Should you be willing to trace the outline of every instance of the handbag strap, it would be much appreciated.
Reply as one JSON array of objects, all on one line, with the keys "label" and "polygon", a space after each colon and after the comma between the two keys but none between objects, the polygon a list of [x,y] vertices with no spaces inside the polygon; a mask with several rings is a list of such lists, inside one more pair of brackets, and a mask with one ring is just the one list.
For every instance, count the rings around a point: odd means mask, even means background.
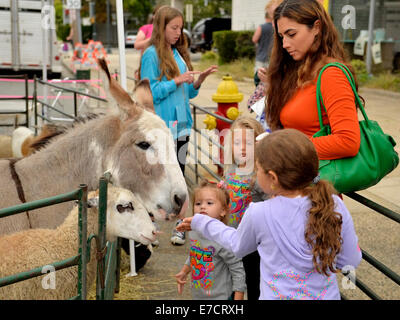
[{"label": "handbag strap", "polygon": [[357,106],[359,107],[362,114],[368,125],[369,124],[369,120],[366,113],[360,98],[357,92],[354,79],[352,74],[348,68],[348,67],[338,62],[332,62],[334,63],[329,63],[324,66],[321,70],[318,77],[316,91],[317,104],[319,121],[321,130],[324,127],[322,119],[321,103],[326,113],[327,112],[326,108],[323,102],[321,90],[321,83],[322,75],[323,71],[329,67],[336,67],[342,70],[346,76],[349,82],[354,94]]}]

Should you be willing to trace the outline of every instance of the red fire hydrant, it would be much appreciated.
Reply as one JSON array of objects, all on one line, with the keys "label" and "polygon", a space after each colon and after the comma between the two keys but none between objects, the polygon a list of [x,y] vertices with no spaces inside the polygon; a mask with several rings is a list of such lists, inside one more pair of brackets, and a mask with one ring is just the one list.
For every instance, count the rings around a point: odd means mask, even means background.
[{"label": "red fire hydrant", "polygon": [[[218,85],[217,92],[212,96],[212,100],[218,103],[218,108],[215,114],[229,119],[234,120],[239,116],[238,103],[243,100],[243,94],[239,92],[236,83],[233,81],[231,76],[227,75],[223,77],[222,82]],[[212,130],[217,129],[221,146],[224,146],[224,134],[223,130],[230,128],[231,124],[224,121],[216,118],[208,114],[206,118],[203,122],[206,124],[206,129]],[[220,164],[224,164],[224,152],[220,148],[219,153]],[[223,168],[218,166],[218,174],[223,177]]]}]

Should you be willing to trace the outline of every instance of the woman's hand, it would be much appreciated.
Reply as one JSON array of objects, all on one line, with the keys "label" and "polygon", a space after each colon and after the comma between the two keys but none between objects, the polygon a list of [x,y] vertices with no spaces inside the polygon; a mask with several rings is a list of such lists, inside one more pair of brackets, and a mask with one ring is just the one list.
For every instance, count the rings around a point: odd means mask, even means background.
[{"label": "woman's hand", "polygon": [[191,231],[191,222],[193,218],[194,217],[191,217],[183,219],[182,223],[179,224],[176,228],[177,230],[181,232],[186,231]]},{"label": "woman's hand", "polygon": [[244,292],[235,291],[234,294],[234,300],[244,300]]},{"label": "woman's hand", "polygon": [[267,73],[267,69],[263,68],[259,68],[257,72],[257,74],[259,78],[262,82],[267,83],[268,79]]},{"label": "woman's hand", "polygon": [[201,72],[199,77],[194,84],[194,88],[197,90],[201,85],[206,78],[211,74],[218,71],[218,66],[214,65],[212,65],[212,66],[205,70],[206,71]]},{"label": "woman's hand", "polygon": [[201,74],[201,72],[199,71],[188,71],[182,74],[181,74],[175,78],[174,79],[175,82],[178,87],[181,84],[186,82],[186,83],[190,84],[194,82],[194,75],[197,74]]}]

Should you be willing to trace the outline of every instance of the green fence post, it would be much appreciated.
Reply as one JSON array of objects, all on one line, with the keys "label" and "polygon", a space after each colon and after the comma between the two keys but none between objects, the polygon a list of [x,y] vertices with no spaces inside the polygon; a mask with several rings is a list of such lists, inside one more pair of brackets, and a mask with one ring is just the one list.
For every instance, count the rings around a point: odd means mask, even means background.
[{"label": "green fence post", "polygon": [[79,248],[78,253],[79,257],[78,272],[78,295],[80,300],[86,300],[87,294],[87,261],[88,263],[87,254],[87,245],[86,247],[87,239],[87,204],[88,188],[86,184],[81,184],[80,186],[81,192],[80,190],[79,213]]},{"label": "green fence post", "polygon": [[120,289],[120,277],[121,259],[121,250],[122,238],[118,237],[116,251],[116,257],[117,261],[116,268],[116,282],[115,293],[119,293]]},{"label": "green fence post", "polygon": [[[108,181],[105,177],[101,177],[99,185],[99,203],[98,238],[98,242],[100,247],[96,249],[103,251],[106,246],[106,240],[107,206],[107,195]],[[101,259],[97,261],[98,265],[97,279],[96,298],[98,300],[104,300],[105,294],[105,289],[104,285],[105,279],[105,254]]]}]

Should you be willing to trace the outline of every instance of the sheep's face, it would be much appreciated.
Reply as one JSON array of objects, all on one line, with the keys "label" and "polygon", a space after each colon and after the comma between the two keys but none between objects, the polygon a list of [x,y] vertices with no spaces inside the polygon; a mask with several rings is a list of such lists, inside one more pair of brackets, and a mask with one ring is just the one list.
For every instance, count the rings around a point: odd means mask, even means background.
[{"label": "sheep's face", "polygon": [[116,187],[109,185],[108,190],[107,219],[107,236],[108,240],[113,241],[118,237],[120,237],[133,240],[147,245],[156,240],[156,229],[146,209],[132,192],[126,189]]}]

